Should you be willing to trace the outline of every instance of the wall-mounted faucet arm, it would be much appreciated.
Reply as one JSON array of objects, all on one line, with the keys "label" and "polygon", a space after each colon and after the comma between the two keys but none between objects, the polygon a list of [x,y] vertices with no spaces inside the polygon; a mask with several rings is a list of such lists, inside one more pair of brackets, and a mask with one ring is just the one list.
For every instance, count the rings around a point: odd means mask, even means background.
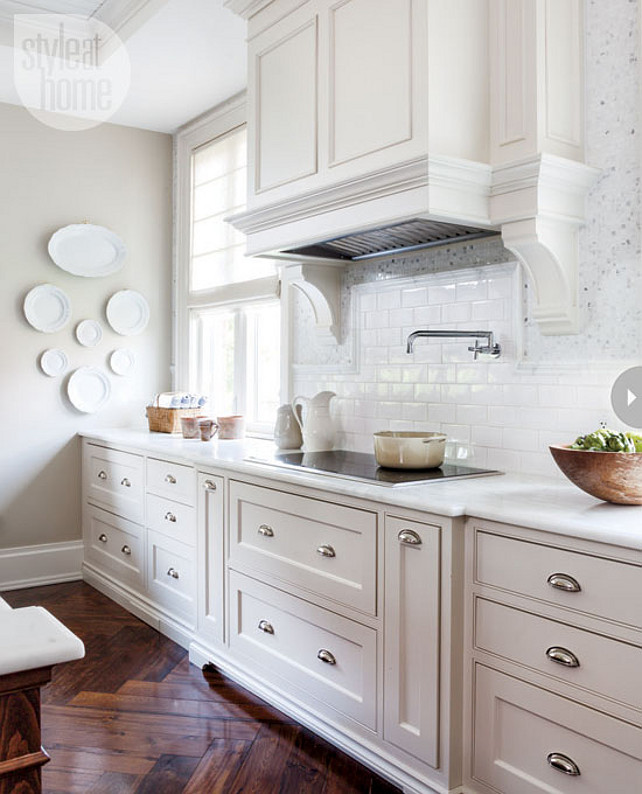
[{"label": "wall-mounted faucet arm", "polygon": [[[471,338],[475,339],[475,346],[468,346],[468,350],[474,353],[475,360],[480,353],[487,354],[497,358],[501,353],[501,348],[500,344],[495,342],[493,332],[489,331],[469,331],[445,330],[419,329],[408,335],[407,342],[407,354],[412,353],[416,339],[425,337],[438,338]],[[486,345],[479,345],[479,339],[486,339]]]}]

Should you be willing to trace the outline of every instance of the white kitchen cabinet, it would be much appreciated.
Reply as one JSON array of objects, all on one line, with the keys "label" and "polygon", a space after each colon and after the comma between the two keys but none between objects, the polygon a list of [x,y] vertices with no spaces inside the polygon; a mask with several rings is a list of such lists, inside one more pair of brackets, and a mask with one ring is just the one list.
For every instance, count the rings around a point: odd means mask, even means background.
[{"label": "white kitchen cabinet", "polygon": [[143,591],[145,587],[145,531],[141,526],[92,505],[86,505],[84,509],[84,546],[85,561],[95,566],[107,574],[112,579],[137,591]]},{"label": "white kitchen cabinet", "polygon": [[142,523],[144,515],[144,459],[141,455],[116,450],[101,446],[85,443],[83,450],[83,486],[84,498],[94,504],[136,523]]},{"label": "white kitchen cabinet", "polygon": [[220,475],[201,471],[198,475],[198,506],[199,516],[197,538],[197,632],[199,641],[211,647],[218,648],[223,645],[225,636],[225,592],[224,525],[224,478]]},{"label": "white kitchen cabinet", "polygon": [[189,627],[194,628],[196,621],[196,556],[194,548],[152,530],[147,529],[147,592],[156,607],[167,613],[178,621],[185,622]]}]

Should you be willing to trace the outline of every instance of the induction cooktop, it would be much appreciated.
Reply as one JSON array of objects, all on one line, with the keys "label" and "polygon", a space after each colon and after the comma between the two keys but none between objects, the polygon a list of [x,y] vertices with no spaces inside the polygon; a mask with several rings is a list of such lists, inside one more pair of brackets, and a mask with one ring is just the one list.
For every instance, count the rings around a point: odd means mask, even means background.
[{"label": "induction cooktop", "polygon": [[304,452],[300,451],[275,453],[272,457],[249,456],[246,460],[267,465],[315,473],[387,486],[417,485],[454,479],[460,479],[501,474],[496,470],[478,468],[445,461],[439,468],[417,470],[384,468],[377,465],[374,454],[361,453],[344,450],[332,450],[319,452]]}]

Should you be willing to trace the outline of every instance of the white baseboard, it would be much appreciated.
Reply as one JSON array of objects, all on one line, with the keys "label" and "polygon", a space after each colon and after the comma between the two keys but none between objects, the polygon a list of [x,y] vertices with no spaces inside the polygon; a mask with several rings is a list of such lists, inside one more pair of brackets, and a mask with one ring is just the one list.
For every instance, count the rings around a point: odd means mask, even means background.
[{"label": "white baseboard", "polygon": [[83,557],[83,541],[73,541],[0,549],[0,590],[24,589],[29,587],[80,580]]}]

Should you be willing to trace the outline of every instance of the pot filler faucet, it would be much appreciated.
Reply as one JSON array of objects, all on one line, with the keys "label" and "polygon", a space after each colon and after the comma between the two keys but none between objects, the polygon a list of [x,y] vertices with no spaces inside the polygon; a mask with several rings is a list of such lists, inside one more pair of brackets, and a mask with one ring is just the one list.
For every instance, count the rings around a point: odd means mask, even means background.
[{"label": "pot filler faucet", "polygon": [[[407,339],[407,354],[413,353],[414,344],[417,338],[427,337],[448,338],[475,338],[475,345],[467,347],[469,351],[474,353],[475,361],[479,354],[487,354],[495,358],[499,357],[501,353],[501,348],[500,344],[495,342],[493,332],[487,331],[473,331],[439,330],[422,329],[411,332]],[[486,339],[486,345],[480,345],[478,339]]]}]

